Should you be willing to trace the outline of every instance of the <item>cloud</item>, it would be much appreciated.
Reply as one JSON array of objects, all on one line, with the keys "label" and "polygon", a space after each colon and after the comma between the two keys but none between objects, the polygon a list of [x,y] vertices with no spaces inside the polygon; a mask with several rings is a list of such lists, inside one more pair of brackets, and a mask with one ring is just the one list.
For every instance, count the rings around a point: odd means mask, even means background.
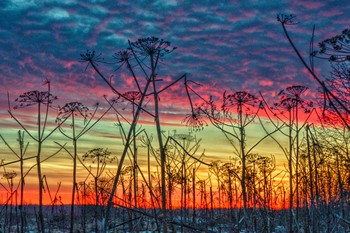
[{"label": "cloud", "polygon": [[38,6],[37,1],[35,0],[5,0],[5,6],[4,10],[7,11],[20,11],[28,9],[34,7]]},{"label": "cloud", "polygon": [[261,86],[272,86],[273,85],[273,81],[264,79],[262,80],[260,80],[259,83]]},{"label": "cloud", "polygon": [[70,16],[69,12],[63,9],[59,8],[55,8],[50,10],[44,15],[49,18],[55,20],[64,20],[70,17]]},{"label": "cloud", "polygon": [[[158,72],[161,77],[174,77],[179,73],[191,73],[191,80],[201,83],[202,87],[209,85],[207,89],[203,88],[203,93],[211,91],[214,96],[224,90],[236,90],[267,91],[273,93],[273,89],[281,89],[290,84],[304,83],[310,86],[315,85],[303,68],[283,34],[283,30],[276,20],[276,14],[283,12],[299,12],[298,17],[299,24],[288,28],[302,54],[307,57],[309,38],[313,23],[317,24],[316,36],[318,41],[324,39],[348,26],[344,16],[349,8],[347,5],[341,8],[333,4],[320,1],[291,3],[287,2],[259,1],[241,2],[234,4],[227,2],[213,3],[209,1],[198,4],[192,2],[170,1],[157,1],[150,4],[146,1],[111,1],[32,1],[12,0],[6,2],[0,13],[6,16],[0,36],[0,51],[4,60],[0,66],[3,71],[0,75],[1,81],[8,89],[19,84],[25,90],[41,84],[41,80],[48,77],[62,89],[62,94],[68,96],[66,92],[82,85],[85,91],[90,87],[99,88],[108,94],[109,90],[90,68],[84,72],[86,65],[79,62],[79,55],[88,48],[102,54],[106,62],[114,62],[112,56],[117,50],[128,48],[128,39],[133,41],[140,37],[157,36],[171,41],[178,49],[162,60]],[[130,77],[126,68],[116,72],[113,67],[101,63],[100,67],[106,76],[114,75],[121,91],[133,87],[124,77]],[[323,66],[319,73],[327,73],[327,64],[316,61]],[[2,91],[0,99],[4,101],[6,94]],[[313,14],[317,10],[319,15]],[[82,97],[86,93],[79,93]],[[65,88],[65,82],[69,87]]]}]

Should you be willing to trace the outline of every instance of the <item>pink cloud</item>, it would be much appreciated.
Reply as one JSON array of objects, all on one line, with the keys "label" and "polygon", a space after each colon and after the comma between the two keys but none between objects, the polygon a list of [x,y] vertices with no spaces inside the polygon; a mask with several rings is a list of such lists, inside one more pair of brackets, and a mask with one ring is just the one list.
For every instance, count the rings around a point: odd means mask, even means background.
[{"label": "pink cloud", "polygon": [[318,9],[324,6],[326,4],[322,2],[310,1],[306,1],[304,2],[297,2],[297,4],[295,5],[297,5],[304,8],[313,10],[314,9]]},{"label": "pink cloud", "polygon": [[65,61],[64,64],[64,68],[70,69],[73,67],[71,66],[77,65],[81,65],[81,63],[77,61]]},{"label": "pink cloud", "polygon": [[260,80],[259,83],[261,86],[268,87],[273,85],[274,83],[274,82],[270,80],[264,79],[265,80]]},{"label": "pink cloud", "polygon": [[342,15],[343,12],[339,10],[335,9],[330,10],[322,11],[321,14],[326,17],[331,17],[335,16]]}]

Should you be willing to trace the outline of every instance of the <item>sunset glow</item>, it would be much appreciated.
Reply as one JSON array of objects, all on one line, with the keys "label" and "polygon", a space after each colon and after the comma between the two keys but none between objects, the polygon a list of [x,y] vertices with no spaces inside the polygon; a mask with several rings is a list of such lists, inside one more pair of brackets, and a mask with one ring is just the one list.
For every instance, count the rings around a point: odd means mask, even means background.
[{"label": "sunset glow", "polygon": [[[328,208],[334,218],[334,230],[349,231],[350,195],[350,134],[350,80],[350,36],[348,15],[350,4],[339,1],[209,1],[200,4],[193,1],[89,1],[69,0],[63,1],[7,0],[0,4],[1,25],[0,34],[1,69],[0,78],[0,203],[6,213],[0,220],[8,230],[15,226],[24,233],[25,210],[18,211],[18,206],[34,206],[37,232],[49,229],[70,232],[82,228],[88,231],[103,232],[126,229],[130,232],[156,229],[161,232],[196,232],[200,231],[257,232],[269,228],[268,232],[295,232],[307,229],[311,232],[323,232],[326,228],[318,214]],[[17,221],[11,218],[15,208]],[[89,226],[86,216],[93,218]],[[84,212],[91,207],[91,213]]]}]

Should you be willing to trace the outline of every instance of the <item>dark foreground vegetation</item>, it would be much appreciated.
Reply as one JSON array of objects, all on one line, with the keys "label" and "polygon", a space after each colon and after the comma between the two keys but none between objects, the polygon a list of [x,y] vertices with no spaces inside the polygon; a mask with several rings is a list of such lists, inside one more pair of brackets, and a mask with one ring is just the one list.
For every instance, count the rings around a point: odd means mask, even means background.
[{"label": "dark foreground vegetation", "polygon": [[[178,209],[169,211],[171,218],[167,223],[169,232],[248,232],[243,230],[239,220],[243,215],[242,210],[236,209],[201,209],[197,208],[194,212],[193,209],[185,210]],[[114,223],[109,226],[108,232],[159,232],[159,219],[153,217],[154,211],[162,211],[159,209],[137,209],[117,208],[112,210],[111,215]],[[286,224],[288,221],[288,210],[273,210],[268,213],[263,209],[251,209],[247,211],[251,214],[249,218],[251,228],[249,232],[272,232],[279,233],[288,232]],[[47,232],[69,232],[70,226],[70,206],[57,206],[53,208],[48,206],[44,206],[45,226]],[[95,212],[97,208],[93,205],[76,205],[75,232],[100,232],[101,227],[101,223],[100,219],[96,220]],[[329,206],[319,207],[315,217],[320,225],[308,226],[316,232],[348,232],[347,224],[334,215],[333,211],[329,211]],[[0,232],[20,232],[21,226],[19,220],[19,210],[13,207],[10,215],[9,205],[3,213],[7,213],[1,220]],[[38,206],[28,205],[25,208],[26,216],[24,224],[25,232],[37,232],[37,212]],[[302,215],[306,218],[300,220],[300,226],[304,226],[299,232],[305,232],[305,226],[316,221],[310,221],[306,215]],[[301,212],[306,213],[308,209],[300,209]],[[99,208],[98,213],[104,210]]]},{"label": "dark foreground vegetation", "polygon": [[[45,80],[46,91],[33,90],[23,93],[14,102],[9,98],[8,113],[18,125],[17,144],[10,144],[5,137],[1,137],[7,155],[1,166],[4,170],[1,183],[2,201],[0,212],[1,231],[7,232],[226,232],[350,232],[350,226],[350,116],[350,45],[350,30],[345,30],[339,35],[320,42],[317,51],[310,45],[310,56],[306,62],[290,38],[286,26],[294,24],[294,15],[278,15],[278,19],[289,42],[304,66],[320,88],[319,97],[312,99],[306,95],[308,88],[301,85],[291,85],[280,91],[275,99],[268,99],[260,93],[252,94],[245,91],[223,92],[220,98],[199,92],[200,84],[183,74],[166,83],[159,74],[167,56],[176,50],[168,41],[154,37],[142,38],[130,43],[127,49],[118,51],[113,55],[114,61],[105,61],[101,54],[88,50],[80,55],[86,72],[92,69],[94,75],[99,77],[114,94],[112,98],[104,97],[104,109],[98,104],[91,108],[79,102],[69,102],[61,106],[55,105],[58,98],[51,93],[51,80]],[[189,127],[189,132],[165,131],[161,123],[162,110],[161,97],[164,93],[172,93],[174,87],[182,94],[188,106],[188,113],[182,122]],[[42,166],[61,153],[68,155],[72,169],[70,206],[64,205],[60,197],[60,183],[56,186],[50,184]],[[222,136],[232,147],[225,162],[208,160],[204,147],[196,134],[209,125],[213,126]],[[106,118],[113,119],[116,136],[116,143],[82,151],[85,137]],[[105,73],[104,68],[110,65],[118,75],[124,68],[133,81],[134,90],[120,91],[114,76]],[[33,206],[27,205],[25,193],[27,176],[32,173],[36,173],[38,188],[38,205]],[[259,148],[267,140],[285,156],[285,164],[277,164],[273,154],[258,154]],[[314,70],[314,59],[329,59],[332,72],[322,81]],[[30,111],[35,112],[32,120],[22,119],[21,112]],[[155,128],[149,133],[142,124],[142,120],[152,122]],[[106,148],[122,144],[122,149],[116,154]],[[78,169],[83,169],[86,175],[83,180],[77,173]],[[48,206],[44,205],[43,199],[48,197],[52,203]],[[64,142],[52,139],[59,134]],[[9,166],[17,166],[17,171],[9,171]],[[258,128],[262,135],[253,133]],[[15,159],[8,160],[10,152]]]}]

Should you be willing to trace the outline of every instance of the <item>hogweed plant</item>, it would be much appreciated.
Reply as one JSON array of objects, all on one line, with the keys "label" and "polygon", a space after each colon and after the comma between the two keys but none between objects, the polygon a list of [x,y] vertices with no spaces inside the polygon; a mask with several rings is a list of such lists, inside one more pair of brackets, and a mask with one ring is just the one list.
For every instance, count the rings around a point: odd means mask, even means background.
[{"label": "hogweed plant", "polygon": [[[138,194],[138,153],[136,136],[137,132],[136,128],[134,128],[132,133],[133,139],[133,154],[133,187],[134,205],[137,209],[138,203],[138,198],[137,200]],[[136,102],[140,101],[141,97],[141,92],[137,91],[131,91],[124,93],[124,97],[125,96],[134,102]],[[135,117],[135,105],[132,105],[132,116]],[[128,68],[130,66],[129,62],[128,64]]]},{"label": "hogweed plant", "polygon": [[312,36],[310,44],[309,52],[310,56],[310,63],[308,64],[303,57],[291,38],[286,26],[295,25],[298,23],[295,20],[297,16],[290,14],[277,14],[277,21],[280,22],[284,33],[291,46],[301,62],[311,75],[312,77],[320,86],[324,95],[325,100],[326,100],[336,113],[340,119],[349,130],[350,126],[344,115],[345,116],[350,114],[350,110],[346,103],[342,102],[339,98],[314,71],[314,61],[313,57],[319,54],[328,58],[332,62],[340,61],[344,61],[348,62],[349,55],[348,52],[349,34],[349,30],[343,31],[342,35],[336,36],[332,38],[326,40],[320,43],[320,51],[318,52],[313,50],[313,36]]},{"label": "hogweed plant", "polygon": [[[345,126],[350,126],[350,116],[349,112],[350,106],[349,102],[350,94],[350,29],[344,29],[341,34],[327,39],[319,43],[319,50],[314,53],[313,55],[318,58],[324,58],[328,59],[330,63],[331,71],[329,77],[325,81],[329,89],[336,97],[340,103],[336,102],[328,101],[328,103],[324,100],[324,106],[323,117],[327,120],[332,120],[328,122],[335,125],[339,125],[339,118],[342,120]],[[327,93],[323,93],[323,97],[327,99]]]},{"label": "hogweed plant", "polygon": [[[156,127],[161,163],[162,214],[163,228],[162,227],[163,232],[167,232],[167,222],[166,193],[165,162],[166,158],[161,131],[161,127],[159,115],[159,94],[164,91],[165,91],[179,81],[186,78],[185,74],[181,76],[174,81],[162,88],[157,87],[157,83],[161,81],[158,77],[157,71],[159,63],[164,57],[174,51],[177,48],[171,46],[170,42],[156,37],[149,37],[139,39],[134,42],[129,42],[129,46],[128,50],[124,50],[116,53],[114,57],[117,59],[118,69],[123,65],[127,64],[127,68],[132,76],[136,86],[137,86],[137,91],[141,93],[141,97],[139,100],[135,101],[124,95],[114,86],[111,79],[102,74],[97,64],[102,61],[100,56],[90,51],[84,54],[81,54],[81,61],[88,62],[87,66],[91,65],[92,67],[103,81],[108,85],[115,94],[135,105],[135,112],[125,142],[125,146],[119,161],[118,168],[113,184],[110,196],[106,210],[106,218],[103,224],[105,226],[109,225],[110,210],[112,206],[124,160],[131,145],[134,131],[141,113],[144,112],[154,118]],[[146,96],[153,96],[153,103],[154,107],[153,112],[148,111],[145,107],[144,101]],[[136,73],[139,72],[144,78],[140,80]],[[130,65],[132,58],[134,65]],[[140,84],[144,84],[143,88]],[[105,227],[103,231],[107,230]]]},{"label": "hogweed plant", "polygon": [[189,128],[195,132],[197,132],[203,130],[205,126],[208,126],[207,122],[205,120],[204,115],[201,110],[201,107],[195,107],[191,113],[186,115],[183,121],[182,122]]},{"label": "hogweed plant", "polygon": [[98,221],[101,217],[98,211],[101,205],[108,204],[103,202],[103,197],[107,193],[106,190],[105,183],[100,181],[104,180],[102,176],[108,163],[112,163],[116,158],[108,149],[100,148],[95,148],[85,153],[82,157],[82,162],[86,164],[88,161],[90,164],[89,166],[85,165],[84,167],[88,169],[89,174],[93,177],[93,183],[95,198],[95,210],[94,208],[95,214],[94,216],[95,220],[95,231],[99,233],[98,225]]},{"label": "hogweed plant", "polygon": [[[17,175],[18,174],[14,171],[11,172],[7,171],[6,171],[5,167],[3,167],[4,171],[2,178],[6,180],[8,188],[6,188],[1,182],[0,184],[7,192],[6,210],[5,217],[5,223],[8,230],[10,230],[12,226],[13,222],[13,207],[16,202],[17,204],[17,190],[18,189],[14,190],[14,179]],[[18,220],[16,215],[16,219],[17,230],[18,228]],[[7,206],[11,207],[10,208],[9,213],[7,213]],[[9,219],[8,217],[9,215]]]},{"label": "hogweed plant", "polygon": [[[73,145],[73,170],[72,191],[71,204],[70,227],[70,232],[74,232],[74,211],[76,195],[77,185],[77,179],[76,181],[77,172],[78,140],[100,121],[113,106],[113,103],[102,113],[100,117],[93,122],[95,116],[99,107],[99,103],[95,103],[95,109],[92,111],[87,107],[83,104],[79,102],[70,102],[61,107],[59,107],[57,116],[56,121],[59,125],[59,132],[67,138],[72,141]],[[77,124],[82,121],[83,125],[80,131],[77,131]],[[65,130],[64,126],[69,125]]]},{"label": "hogweed plant", "polygon": [[[246,151],[246,128],[257,116],[259,109],[259,105],[260,101],[254,96],[244,91],[239,91],[231,94],[223,93],[222,103],[218,106],[212,101],[208,103],[210,103],[209,108],[203,110],[214,126],[219,129],[224,133],[227,138],[232,137],[230,141],[235,151],[236,155],[240,158],[242,163],[241,180],[243,203],[244,208],[247,208],[247,195],[245,177],[246,179],[246,161],[247,155],[250,150]],[[238,148],[233,142],[233,140],[237,140],[238,144]]]},{"label": "hogweed plant", "polygon": [[317,51],[314,55],[320,58],[324,58],[327,59],[332,62],[343,62],[350,61],[350,30],[348,29],[344,29],[341,33],[341,34],[334,36],[324,40],[319,43],[319,51]]},{"label": "hogweed plant", "polygon": [[[6,156],[12,153],[16,157],[11,161],[2,161],[0,166],[4,171],[4,177],[1,173],[2,205],[0,211],[1,231],[12,232],[25,232],[33,229],[38,232],[64,231],[101,232],[121,231],[136,232],[146,231],[173,232],[289,232],[348,232],[350,228],[349,220],[350,160],[349,151],[350,139],[347,125],[349,114],[323,87],[321,97],[325,98],[323,115],[329,115],[328,121],[320,115],[312,122],[307,122],[313,112],[313,104],[306,99],[307,88],[300,85],[290,86],[278,93],[271,102],[277,102],[270,108],[266,101],[245,91],[225,91],[219,99],[201,97],[193,88],[201,84],[189,81],[185,74],[169,83],[165,82],[159,73],[164,58],[175,49],[167,41],[152,37],[129,42],[129,48],[114,53],[112,62],[106,62],[100,53],[89,51],[81,55],[81,60],[87,63],[85,69],[92,68],[95,72],[116,95],[111,99],[103,96],[108,105],[103,111],[101,106],[87,107],[79,102],[71,102],[55,109],[56,124],[51,124],[51,107],[56,99],[49,90],[25,92],[16,101],[15,111],[9,104],[9,113],[20,127],[17,149],[0,135],[2,141],[0,151]],[[330,76],[321,82],[333,93],[344,106],[348,107],[348,95],[349,63],[346,56],[348,32],[324,42],[317,54],[311,47],[310,70],[314,72],[312,58],[319,57],[330,59],[332,68]],[[190,110],[183,121],[190,128],[189,133],[165,131],[161,123],[161,97],[171,86],[184,83],[184,95],[188,97]],[[49,159],[56,155],[63,149],[72,163],[71,201],[71,210],[64,205],[65,199],[57,194],[66,185],[58,181],[58,188],[53,193],[49,180],[40,168]],[[123,147],[119,154],[112,154],[110,150],[102,148],[81,151],[83,138],[110,110],[115,120],[110,130],[115,130],[118,146]],[[217,128],[231,148],[223,161],[204,162],[209,158],[199,151],[199,142],[194,134],[210,124]],[[38,205],[33,205],[35,217],[31,217],[24,194],[26,177],[32,174],[33,169],[38,167],[39,188],[51,203],[43,214]],[[101,70],[107,64],[112,65],[116,72],[128,72],[128,90],[122,90],[118,75],[105,76]],[[258,154],[256,149],[266,138],[273,139],[263,146],[268,150],[285,155],[285,167],[280,168],[273,155]],[[45,153],[46,140],[56,131],[60,131],[59,150],[51,155]],[[17,111],[36,108],[34,120],[23,121]],[[284,26],[296,24],[293,16],[283,15],[278,18]],[[36,142],[38,151],[29,155],[28,140]],[[142,126],[141,122],[153,123],[156,129],[148,134],[148,126]],[[79,168],[83,168],[81,182],[77,181]],[[21,199],[17,204],[17,196],[20,189]],[[339,112],[345,121],[339,123]],[[36,159],[36,163],[29,164],[31,159]],[[16,173],[10,172],[19,165]],[[114,164],[109,171],[109,162]],[[45,85],[51,85],[47,79]],[[216,140],[221,140],[210,134]]]},{"label": "hogweed plant", "polygon": [[[167,161],[166,168],[167,166],[168,189],[168,195],[169,209],[171,209],[172,195],[175,190],[176,185],[180,185],[180,214],[181,232],[184,232],[184,225],[188,224],[189,215],[188,211],[189,207],[189,196],[192,191],[192,203],[193,217],[196,213],[195,199],[196,192],[194,186],[196,177],[196,172],[199,168],[201,164],[209,165],[202,161],[203,153],[197,156],[197,152],[200,146],[201,139],[197,139],[193,133],[183,134],[174,132],[174,134],[168,136],[165,145],[167,157]],[[192,181],[192,190],[190,184]]]},{"label": "hogweed plant", "polygon": [[[300,85],[294,85],[280,91],[278,95],[279,99],[279,102],[274,103],[274,106],[270,108],[275,112],[275,117],[278,113],[285,118],[283,119],[279,117],[279,119],[283,121],[288,128],[288,134],[284,134],[288,137],[289,143],[287,150],[282,146],[278,143],[286,156],[288,162],[289,184],[289,224],[290,232],[294,231],[293,230],[293,205],[294,193],[295,191],[296,197],[296,222],[298,222],[299,214],[299,191],[298,187],[299,181],[299,156],[300,152],[299,148],[300,144],[300,131],[304,128],[306,123],[308,119],[311,115],[313,107],[313,102],[305,100],[303,97],[308,89],[307,87]],[[303,124],[299,125],[300,117],[300,109],[306,114],[308,114],[307,118]],[[293,181],[293,177],[295,177],[296,190],[294,191]],[[295,175],[293,171],[293,161],[295,161]],[[299,228],[297,225],[297,229]]]},{"label": "hogweed plant", "polygon": [[[65,120],[69,125],[72,130],[72,135],[68,135],[63,129],[63,124],[59,128],[62,134],[73,142],[73,174],[72,195],[71,199],[70,226],[70,232],[74,232],[74,213],[75,199],[75,195],[77,183],[76,179],[77,159],[77,142],[79,134],[77,136],[76,127],[76,120],[79,116],[83,118],[84,124],[91,115],[88,108],[81,103],[77,102],[70,102],[59,108],[57,117],[55,122],[59,123]],[[71,122],[66,121],[70,118]]]},{"label": "hogweed plant", "polygon": [[190,122],[187,120],[189,126],[196,127],[203,125],[204,117],[209,120],[211,124],[222,132],[234,150],[234,155],[241,161],[241,170],[238,177],[241,188],[243,203],[243,216],[238,227],[239,228],[242,226],[248,227],[248,211],[251,207],[248,201],[248,196],[247,181],[248,177],[247,172],[247,159],[254,149],[258,146],[267,138],[278,131],[278,127],[260,138],[249,147],[247,149],[247,136],[246,129],[249,125],[254,124],[256,119],[259,119],[260,124],[264,127],[259,114],[259,110],[263,109],[262,101],[253,95],[245,91],[239,91],[231,93],[224,92],[222,96],[222,100],[217,102],[211,97],[207,100],[202,97],[188,85],[189,93],[198,97],[201,102],[194,111],[194,115],[192,115]]},{"label": "hogweed plant", "polygon": [[[29,144],[29,142],[25,143],[25,134],[24,132],[19,130],[18,133],[18,137],[17,141],[19,146],[19,150],[20,151],[16,152],[13,147],[9,145],[9,144],[1,134],[0,133],[0,137],[4,143],[5,143],[8,148],[19,160],[15,162],[19,162],[20,176],[20,181],[19,183],[20,187],[20,223],[21,221],[20,228],[20,233],[24,233],[25,229],[25,223],[26,215],[25,217],[24,193],[25,181],[24,164],[24,160],[35,158],[35,156],[29,157],[24,158],[25,155],[27,151]],[[5,167],[5,164],[0,165]]]},{"label": "hogweed plant", "polygon": [[44,218],[43,213],[43,176],[41,168],[42,158],[41,159],[42,151],[42,147],[44,142],[58,129],[60,125],[57,126],[46,134],[46,129],[48,122],[49,110],[53,103],[58,98],[51,94],[51,84],[49,80],[45,78],[44,83],[47,87],[47,91],[39,91],[37,90],[26,92],[20,95],[15,101],[18,104],[13,107],[14,110],[31,107],[36,107],[37,112],[36,123],[36,135],[32,132],[30,132],[29,127],[31,126],[25,126],[15,115],[10,106],[8,111],[10,115],[16,122],[37,144],[36,164],[37,168],[38,184],[39,184],[38,191],[39,195],[38,224],[38,232],[45,232]]},{"label": "hogweed plant", "polygon": [[[131,44],[131,48],[138,61],[139,62],[144,59],[149,59],[149,74],[147,75],[151,86],[152,86],[154,106],[154,116],[156,127],[160,153],[161,167],[161,187],[163,223],[163,232],[167,232],[167,222],[166,191],[166,156],[162,138],[160,121],[159,114],[159,91],[156,85],[157,76],[156,71],[158,65],[159,59],[163,57],[167,54],[173,51],[176,47],[170,47],[170,42],[158,38],[152,37],[147,38],[143,38],[139,39]],[[141,67],[144,72],[146,67],[145,67],[139,63],[140,67]]]}]

